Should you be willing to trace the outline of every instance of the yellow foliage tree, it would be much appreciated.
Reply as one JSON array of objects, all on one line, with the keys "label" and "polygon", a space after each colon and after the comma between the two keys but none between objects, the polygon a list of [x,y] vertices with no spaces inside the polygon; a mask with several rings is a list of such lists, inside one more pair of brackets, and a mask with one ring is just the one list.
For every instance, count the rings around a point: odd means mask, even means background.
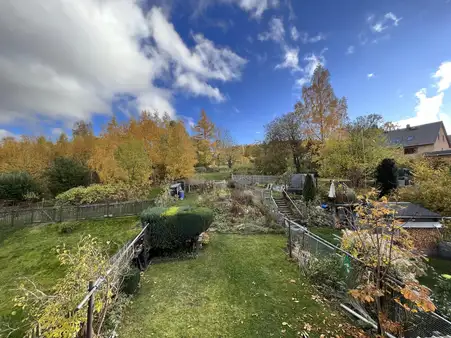
[{"label": "yellow foliage tree", "polygon": [[196,147],[197,157],[197,161],[198,165],[203,166],[208,166],[212,164],[214,160],[215,156],[217,141],[217,137],[215,125],[209,120],[204,110],[202,110],[200,119],[193,129],[195,133],[193,137]]}]

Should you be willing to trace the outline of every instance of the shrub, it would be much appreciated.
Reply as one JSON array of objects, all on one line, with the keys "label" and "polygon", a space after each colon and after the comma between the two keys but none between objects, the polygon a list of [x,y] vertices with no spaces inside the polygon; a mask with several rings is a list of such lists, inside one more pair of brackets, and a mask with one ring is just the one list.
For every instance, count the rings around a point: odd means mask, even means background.
[{"label": "shrub", "polygon": [[410,201],[422,204],[424,207],[447,216],[451,213],[451,193],[449,188],[451,184],[451,177],[449,167],[442,167],[435,168],[432,163],[426,160],[418,160],[413,164],[414,187],[407,187],[398,189],[398,193],[400,194],[400,198],[404,198]]},{"label": "shrub", "polygon": [[195,172],[198,173],[206,173],[207,171],[206,167],[200,166],[199,167],[195,167]]},{"label": "shrub", "polygon": [[220,168],[218,167],[207,167],[206,170],[206,172],[210,173],[219,172],[220,172]]},{"label": "shrub", "polygon": [[124,278],[123,282],[121,286],[121,291],[126,294],[129,295],[133,295],[137,290],[139,286],[141,276],[141,272],[137,267],[133,267],[128,272]]},{"label": "shrub", "polygon": [[327,256],[325,257],[316,259],[314,263],[306,265],[305,273],[313,285],[316,285],[319,290],[327,297],[340,297],[347,293],[346,278],[346,272],[343,266],[342,257]]},{"label": "shrub", "polygon": [[312,204],[307,204],[302,200],[295,202],[297,207],[302,212],[302,216],[306,223],[310,227],[334,227],[334,221],[333,217],[331,213],[326,211],[320,207]]},{"label": "shrub", "polygon": [[74,187],[85,186],[88,184],[88,179],[89,171],[87,167],[74,159],[62,157],[57,157],[52,163],[47,171],[48,183],[48,187],[51,193],[55,196]]},{"label": "shrub", "polygon": [[25,172],[13,172],[9,173],[4,173],[0,174],[0,199],[13,200],[17,201],[21,201],[25,200],[30,193],[34,193],[39,194],[40,190],[37,183],[31,176],[31,175]]},{"label": "shrub", "polygon": [[255,174],[255,169],[253,165],[238,165],[234,167],[233,166],[232,172],[235,174],[241,174],[245,175],[248,174],[250,175]]},{"label": "shrub", "polygon": [[339,184],[336,189],[336,202],[340,204],[353,203],[357,201],[357,197],[355,191],[341,184]]},{"label": "shrub", "polygon": [[77,187],[60,194],[55,198],[57,204],[71,204],[75,205],[80,204],[85,204],[100,203],[108,201],[142,200],[148,198],[149,191],[151,189],[149,185],[141,185],[137,186],[124,184],[94,184],[87,187]]},{"label": "shrub", "polygon": [[73,232],[81,225],[77,222],[65,222],[58,225],[58,231],[63,234],[68,234]]},{"label": "shrub", "polygon": [[150,228],[148,232],[147,239],[148,243],[152,249],[171,250],[184,247],[188,241],[193,241],[203,232],[207,230],[213,221],[213,214],[212,210],[206,208],[176,207],[165,208],[159,207],[145,209],[141,216],[141,221],[143,225],[148,223]]},{"label": "shrub", "polygon": [[451,318],[451,275],[442,275],[437,277],[437,282],[434,288],[433,295],[433,299],[441,314],[446,317]]},{"label": "shrub", "polygon": [[376,169],[376,182],[377,186],[380,190],[379,198],[387,195],[397,188],[398,184],[398,170],[395,161],[392,159],[383,159]]},{"label": "shrub", "polygon": [[303,194],[304,200],[308,203],[314,200],[316,196],[316,190],[315,183],[311,174],[307,174],[306,177],[303,189]]}]

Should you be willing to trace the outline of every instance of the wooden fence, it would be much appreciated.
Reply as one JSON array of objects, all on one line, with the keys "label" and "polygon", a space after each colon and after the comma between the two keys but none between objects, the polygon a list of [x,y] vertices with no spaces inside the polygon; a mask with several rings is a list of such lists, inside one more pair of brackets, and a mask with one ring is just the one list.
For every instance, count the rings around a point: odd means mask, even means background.
[{"label": "wooden fence", "polygon": [[90,219],[98,219],[110,217],[118,217],[136,215],[143,211],[146,208],[153,205],[153,200],[144,200],[142,201],[136,201],[118,202],[99,204],[94,204],[71,206],[73,205],[46,207],[42,208],[22,209],[0,212],[0,226],[7,226],[30,225],[42,223],[50,223],[68,221],[74,221]]}]

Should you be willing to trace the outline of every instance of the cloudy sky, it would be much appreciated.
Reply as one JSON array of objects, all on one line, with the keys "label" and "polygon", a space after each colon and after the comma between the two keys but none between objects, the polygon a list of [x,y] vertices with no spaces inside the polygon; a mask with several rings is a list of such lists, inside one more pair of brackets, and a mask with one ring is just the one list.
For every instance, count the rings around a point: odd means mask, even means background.
[{"label": "cloudy sky", "polygon": [[387,120],[413,124],[443,120],[451,134],[451,0],[349,0],[345,1],[327,0],[163,0],[157,1],[135,0],[1,0],[0,8],[0,137],[20,134],[56,136],[63,131],[69,132],[73,122],[82,119],[92,121],[97,133],[113,114],[120,120],[128,119],[144,109],[165,112],[190,124],[198,118],[200,110],[204,108],[218,126],[229,129],[237,141],[245,143],[263,138],[264,125],[276,116],[292,110],[303,84],[307,83],[316,65],[323,64],[330,70],[336,95],[348,97],[350,117],[379,112]]}]

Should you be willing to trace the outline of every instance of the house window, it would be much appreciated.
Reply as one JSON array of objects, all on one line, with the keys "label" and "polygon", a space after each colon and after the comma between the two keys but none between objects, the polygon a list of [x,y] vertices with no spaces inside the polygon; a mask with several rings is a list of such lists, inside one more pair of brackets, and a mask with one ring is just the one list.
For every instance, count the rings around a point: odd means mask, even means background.
[{"label": "house window", "polygon": [[412,141],[414,138],[414,136],[408,136],[407,139],[407,141]]},{"label": "house window", "polygon": [[406,147],[408,148],[404,148],[404,154],[413,154],[417,153],[417,147]]}]

